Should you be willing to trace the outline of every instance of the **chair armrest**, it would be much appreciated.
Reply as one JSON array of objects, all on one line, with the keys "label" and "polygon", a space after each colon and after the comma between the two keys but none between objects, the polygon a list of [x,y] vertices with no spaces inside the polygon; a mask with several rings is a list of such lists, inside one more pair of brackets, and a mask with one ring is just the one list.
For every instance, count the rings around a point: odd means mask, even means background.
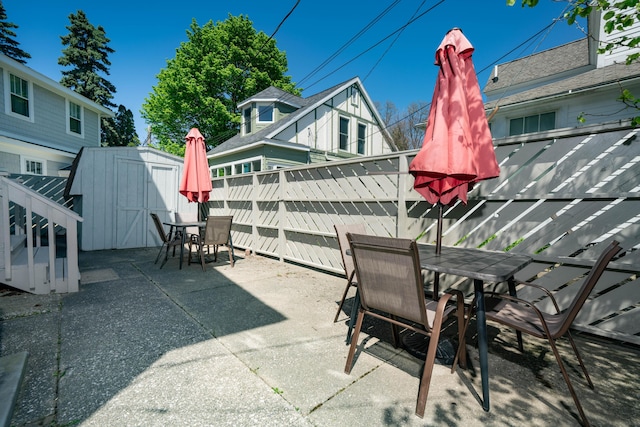
[{"label": "chair armrest", "polygon": [[542,291],[550,298],[556,310],[557,314],[561,313],[559,307],[555,298],[549,290],[539,285],[528,282],[522,281],[516,281],[516,285],[522,285],[530,287],[533,287]]},{"label": "chair armrest", "polygon": [[[547,337],[551,337],[551,335],[545,320],[542,312],[530,302],[519,298],[497,293],[490,292],[484,296],[487,296],[505,300],[510,301],[530,309],[536,314],[540,321],[542,327]],[[515,328],[515,321],[513,325]]]}]

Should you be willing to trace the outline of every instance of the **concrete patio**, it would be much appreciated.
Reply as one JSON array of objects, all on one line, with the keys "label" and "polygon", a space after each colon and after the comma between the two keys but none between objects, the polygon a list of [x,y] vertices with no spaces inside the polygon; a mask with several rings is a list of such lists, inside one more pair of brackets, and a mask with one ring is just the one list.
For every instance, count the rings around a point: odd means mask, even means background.
[{"label": "concrete patio", "polygon": [[[259,256],[239,257],[234,268],[230,268],[226,251],[204,273],[198,264],[178,269],[178,258],[173,258],[161,269],[153,262],[158,249],[145,249],[87,252],[80,254],[81,285],[78,293],[59,295],[30,295],[0,287],[0,357],[26,350],[30,355],[11,425],[156,426],[463,426],[480,425],[503,426],[578,426],[576,410],[552,355],[542,343],[527,337],[525,355],[516,351],[514,333],[489,324],[491,412],[484,412],[479,402],[480,380],[473,334],[469,334],[468,348],[471,368],[451,374],[448,366],[436,365],[424,419],[414,416],[421,362],[406,352],[389,344],[389,326],[370,322],[360,338],[361,343],[351,375],[343,374],[346,357],[346,314],[338,324],[332,321],[346,279]],[[574,385],[593,426],[640,426],[640,353],[639,348],[577,334],[577,341],[597,390],[590,390],[572,363],[568,366]],[[568,355],[568,343],[561,342],[561,351]]]}]

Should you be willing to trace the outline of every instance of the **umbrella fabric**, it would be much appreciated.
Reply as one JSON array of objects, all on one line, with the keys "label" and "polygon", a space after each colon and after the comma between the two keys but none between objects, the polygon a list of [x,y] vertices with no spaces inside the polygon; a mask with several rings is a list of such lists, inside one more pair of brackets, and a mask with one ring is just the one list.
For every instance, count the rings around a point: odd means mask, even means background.
[{"label": "umbrella fabric", "polygon": [[429,203],[436,204],[451,205],[458,199],[467,204],[467,193],[476,182],[499,176],[499,167],[497,163],[478,83],[472,60],[473,47],[459,29],[453,29],[447,33],[436,52],[435,64],[440,66],[432,101],[422,148],[410,164],[410,172],[415,176],[414,187]]},{"label": "umbrella fabric", "polygon": [[212,186],[204,141],[204,138],[197,128],[192,128],[186,136],[186,146],[182,178],[180,183],[179,192],[187,198],[191,202],[203,203],[208,201]]}]

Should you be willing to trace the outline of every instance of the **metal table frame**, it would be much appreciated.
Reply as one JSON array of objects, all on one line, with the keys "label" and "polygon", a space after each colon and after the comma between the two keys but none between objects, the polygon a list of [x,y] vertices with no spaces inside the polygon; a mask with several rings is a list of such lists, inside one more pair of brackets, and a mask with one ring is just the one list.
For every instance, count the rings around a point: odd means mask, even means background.
[{"label": "metal table frame", "polygon": [[[181,243],[180,252],[179,269],[181,269],[183,260],[184,248],[186,241],[186,229],[189,227],[195,227],[202,228],[206,226],[206,221],[186,221],[182,222],[176,221],[168,221],[162,223],[170,227],[169,236],[169,240],[171,240],[175,233],[179,231],[181,232]],[[167,249],[168,252],[168,246]]]},{"label": "metal table frame", "polygon": [[483,398],[483,409],[488,412],[490,408],[489,389],[488,348],[484,294],[484,282],[498,283],[507,281],[511,292],[514,287],[513,275],[532,262],[531,256],[476,249],[442,246],[440,254],[436,254],[435,245],[418,244],[421,266],[424,270],[455,275],[473,279],[476,302],[476,307],[478,342]]}]

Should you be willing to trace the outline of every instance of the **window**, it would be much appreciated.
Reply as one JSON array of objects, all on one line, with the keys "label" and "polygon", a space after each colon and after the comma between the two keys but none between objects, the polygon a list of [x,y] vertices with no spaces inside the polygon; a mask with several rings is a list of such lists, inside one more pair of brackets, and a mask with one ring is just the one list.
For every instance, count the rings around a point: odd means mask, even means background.
[{"label": "window", "polygon": [[339,123],[339,146],[340,150],[348,150],[349,134],[349,119],[340,116]]},{"label": "window", "polygon": [[21,155],[21,173],[36,175],[46,175],[45,161],[41,159],[22,157]]},{"label": "window", "polygon": [[555,112],[540,114],[523,117],[510,120],[509,127],[509,134],[510,136],[555,129]]},{"label": "window", "polygon": [[10,73],[11,112],[27,117],[30,117],[29,92],[29,82],[18,77]]},{"label": "window", "polygon": [[251,107],[244,109],[243,113],[244,123],[244,129],[245,135],[247,135],[251,133]]},{"label": "window", "polygon": [[357,153],[363,155],[365,154],[366,140],[366,130],[367,128],[365,124],[360,124],[359,122],[358,127],[358,132],[357,149]]},{"label": "window", "polygon": [[82,135],[82,108],[81,106],[69,101],[68,103],[69,113],[69,131],[77,134]]},{"label": "window", "polygon": [[274,116],[274,109],[273,104],[265,104],[263,105],[258,105],[258,120],[256,120],[260,123],[269,123],[274,121],[273,114]]}]

